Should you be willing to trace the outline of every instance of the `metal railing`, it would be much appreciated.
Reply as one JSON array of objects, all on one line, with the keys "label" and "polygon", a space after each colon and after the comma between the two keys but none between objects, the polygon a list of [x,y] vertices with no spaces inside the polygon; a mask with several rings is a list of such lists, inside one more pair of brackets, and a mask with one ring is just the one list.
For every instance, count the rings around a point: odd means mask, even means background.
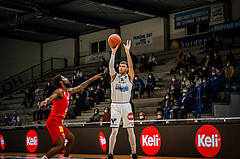
[{"label": "metal railing", "polygon": [[56,69],[60,69],[68,67],[67,66],[67,59],[63,58],[56,58],[52,57],[48,59],[23,71],[2,81],[0,83],[0,96],[6,95],[6,94],[10,93],[23,85],[39,77]]},{"label": "metal railing", "polygon": [[[209,83],[210,79],[216,77],[220,75],[226,70],[227,70],[227,80],[224,95],[225,93],[225,101],[223,101],[227,104],[230,104],[231,102],[231,84],[230,71],[230,67],[236,65],[234,64],[238,64],[238,88],[240,88],[240,61],[236,60],[228,66],[225,67],[215,75],[210,77],[206,81],[201,83],[201,84],[190,91],[185,95],[181,97],[174,102],[169,106],[165,108],[164,113],[164,119],[167,119],[168,117],[168,108],[172,107],[173,106],[178,102],[195,91],[197,91],[197,103],[196,101],[197,109],[192,111],[195,111],[195,118],[197,118],[197,114],[199,114],[199,118],[201,118],[201,114],[202,112],[201,108],[202,104],[201,97],[201,88],[205,83]],[[209,100],[210,106],[210,112],[212,112],[212,99]]]}]

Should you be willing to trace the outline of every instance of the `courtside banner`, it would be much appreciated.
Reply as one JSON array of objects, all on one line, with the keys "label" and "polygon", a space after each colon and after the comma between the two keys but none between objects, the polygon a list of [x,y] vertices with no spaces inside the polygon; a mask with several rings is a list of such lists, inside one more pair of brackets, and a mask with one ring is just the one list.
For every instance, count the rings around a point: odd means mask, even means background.
[{"label": "courtside banner", "polygon": [[[190,157],[227,158],[239,158],[240,140],[240,123],[223,123],[185,124],[177,125],[171,124],[167,125],[160,123],[159,124],[145,125],[136,125],[135,130],[137,145],[137,152],[139,155],[152,156]],[[0,152],[5,153],[5,152],[38,153],[47,153],[53,145],[49,134],[46,128],[30,129],[26,129],[0,130],[0,134],[2,135],[1,142],[4,148],[0,148]],[[108,152],[109,137],[112,129],[107,126],[92,126],[90,127],[75,127],[67,128],[76,136],[76,141],[71,153],[82,154],[107,154]],[[129,155],[131,151],[128,141],[128,135],[126,129],[120,128],[117,138],[114,154],[125,155]]]}]

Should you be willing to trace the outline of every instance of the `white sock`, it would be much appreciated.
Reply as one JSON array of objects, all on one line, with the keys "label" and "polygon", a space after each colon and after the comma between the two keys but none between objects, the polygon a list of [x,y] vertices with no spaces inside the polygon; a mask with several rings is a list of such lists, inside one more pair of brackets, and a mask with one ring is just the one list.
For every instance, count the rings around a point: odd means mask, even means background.
[{"label": "white sock", "polygon": [[112,128],[112,130],[111,134],[109,138],[109,154],[113,154],[114,149],[116,141],[116,137],[118,133],[118,128]]},{"label": "white sock", "polygon": [[129,138],[129,142],[131,147],[132,154],[136,154],[136,139],[135,135],[134,130],[133,128],[127,128]]},{"label": "white sock", "polygon": [[48,157],[44,155],[41,159],[48,159]]}]

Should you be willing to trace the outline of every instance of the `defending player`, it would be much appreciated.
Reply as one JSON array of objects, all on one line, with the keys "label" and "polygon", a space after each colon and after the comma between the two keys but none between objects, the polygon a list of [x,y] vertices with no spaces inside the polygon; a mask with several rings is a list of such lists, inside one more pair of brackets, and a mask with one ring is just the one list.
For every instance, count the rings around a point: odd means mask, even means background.
[{"label": "defending player", "polygon": [[[48,104],[52,103],[53,101],[53,107],[51,111],[51,113],[46,123],[46,126],[48,130],[51,137],[52,141],[55,146],[44,156],[40,159],[48,159],[54,156],[59,153],[63,150],[65,149],[64,155],[63,159],[67,159],[73,146],[75,139],[74,135],[65,127],[63,126],[62,121],[65,117],[67,113],[69,102],[70,94],[72,94],[80,91],[84,89],[88,84],[97,79],[102,75],[98,74],[76,87],[72,88],[70,83],[68,79],[63,76],[59,75],[55,76],[53,79],[53,83],[56,88],[57,88],[54,92],[50,97],[45,99],[40,105],[41,106]],[[66,138],[68,141],[67,145],[64,148],[64,144]]]},{"label": "defending player", "polygon": [[117,50],[119,46],[115,48],[111,48],[112,50],[112,54],[109,63],[109,67],[111,79],[111,101],[112,99],[111,108],[111,123],[112,131],[109,140],[109,150],[108,159],[113,159],[113,152],[115,145],[116,141],[116,137],[118,133],[119,125],[122,118],[123,124],[123,128],[127,128],[128,133],[129,137],[129,142],[131,146],[131,152],[132,150],[131,158],[136,159],[137,159],[136,150],[136,140],[134,130],[134,117],[132,111],[131,106],[129,102],[131,97],[131,92],[133,83],[134,73],[132,61],[129,50],[130,50],[131,45],[131,41],[127,41],[126,45],[123,44],[124,46],[127,58],[127,63],[124,61],[121,62],[119,66],[119,74],[115,72],[114,65],[115,55]]}]

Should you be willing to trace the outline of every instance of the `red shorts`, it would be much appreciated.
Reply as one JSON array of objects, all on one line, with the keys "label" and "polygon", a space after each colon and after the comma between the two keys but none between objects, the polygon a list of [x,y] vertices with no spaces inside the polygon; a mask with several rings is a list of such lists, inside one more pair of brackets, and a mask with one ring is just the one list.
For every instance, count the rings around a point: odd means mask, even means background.
[{"label": "red shorts", "polygon": [[56,142],[57,141],[58,141],[60,137],[60,134],[65,141],[65,137],[69,130],[65,127],[62,124],[62,118],[60,117],[49,116],[49,117],[46,123],[46,126],[48,130],[51,137],[52,141],[55,146]]}]

